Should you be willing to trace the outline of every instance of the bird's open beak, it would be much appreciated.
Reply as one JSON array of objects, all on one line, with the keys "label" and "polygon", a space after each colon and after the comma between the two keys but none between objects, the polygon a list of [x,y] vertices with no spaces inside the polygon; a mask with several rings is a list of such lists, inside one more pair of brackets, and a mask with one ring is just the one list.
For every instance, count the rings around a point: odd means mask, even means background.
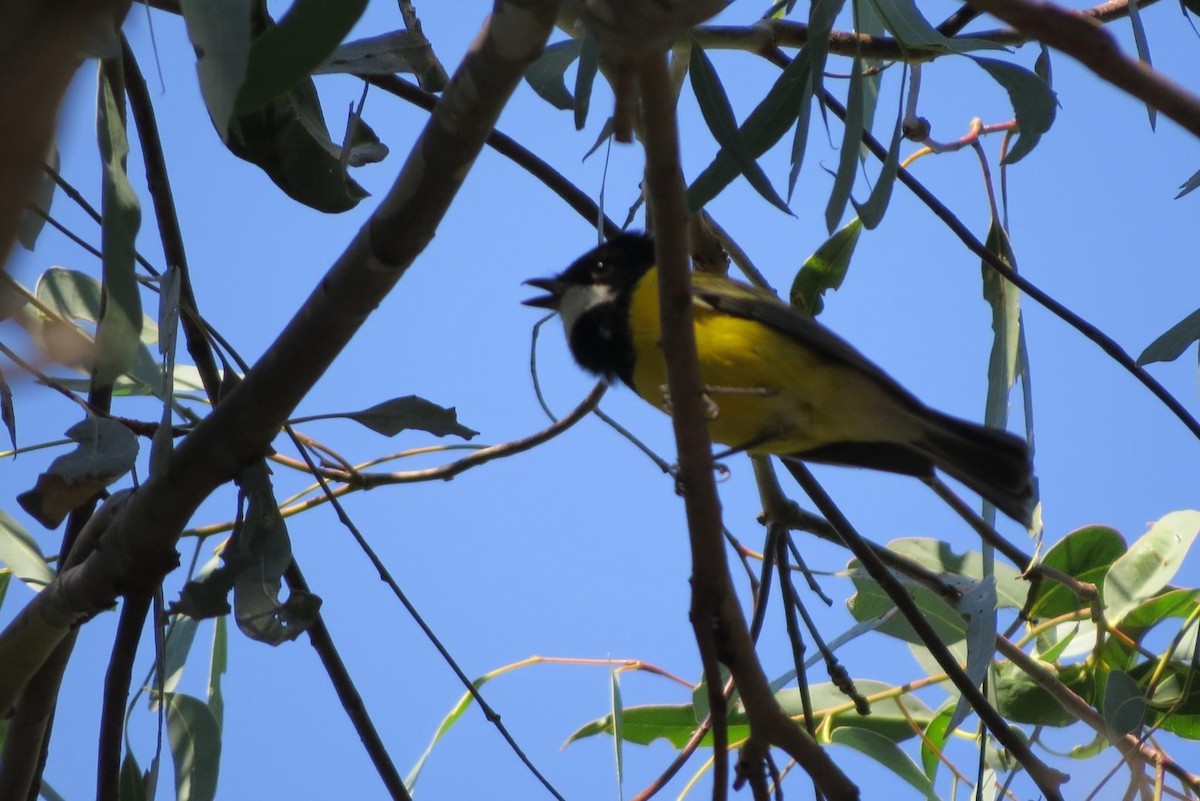
[{"label": "bird's open beak", "polygon": [[567,283],[556,278],[536,278],[525,281],[524,284],[546,291],[548,295],[535,297],[522,301],[524,305],[557,311],[563,293],[567,287]]}]

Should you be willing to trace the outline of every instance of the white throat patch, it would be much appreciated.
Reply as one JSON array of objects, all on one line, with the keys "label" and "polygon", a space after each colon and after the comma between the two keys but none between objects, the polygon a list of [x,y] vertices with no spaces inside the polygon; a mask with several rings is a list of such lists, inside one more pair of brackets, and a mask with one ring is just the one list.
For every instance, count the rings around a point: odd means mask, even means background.
[{"label": "white throat patch", "polygon": [[574,326],[579,317],[587,311],[595,307],[612,301],[615,297],[615,291],[611,286],[603,285],[575,285],[567,289],[562,295],[559,302],[558,311],[563,323],[564,329],[569,340]]}]

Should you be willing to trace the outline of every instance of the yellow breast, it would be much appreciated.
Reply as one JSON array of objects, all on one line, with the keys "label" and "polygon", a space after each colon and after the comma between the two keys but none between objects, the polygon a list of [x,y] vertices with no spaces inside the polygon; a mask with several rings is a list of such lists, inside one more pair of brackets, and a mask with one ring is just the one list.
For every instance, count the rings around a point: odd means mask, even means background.
[{"label": "yellow breast", "polygon": [[[700,370],[711,415],[709,428],[712,439],[729,447],[747,447],[757,453],[792,453],[834,442],[877,439],[880,432],[863,430],[863,424],[875,418],[870,408],[879,393],[862,376],[840,363],[829,360],[808,345],[759,322],[718,312],[698,299],[693,306]],[[642,278],[631,299],[630,315],[636,359],[633,373],[634,389],[642,398],[669,413],[669,400],[665,396],[667,377],[661,346],[656,270],[651,270]]]}]

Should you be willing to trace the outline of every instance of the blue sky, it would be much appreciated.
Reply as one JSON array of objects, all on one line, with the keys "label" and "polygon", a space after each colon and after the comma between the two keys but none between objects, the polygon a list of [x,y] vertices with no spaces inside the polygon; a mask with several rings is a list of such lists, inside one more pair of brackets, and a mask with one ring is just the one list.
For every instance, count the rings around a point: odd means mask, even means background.
[{"label": "blue sky", "polygon": [[[700,672],[687,616],[688,556],[681,504],[669,478],[594,417],[530,453],[467,472],[451,482],[386,487],[347,498],[347,510],[469,677],[531,656],[640,659],[695,681]],[[416,394],[449,407],[488,444],[524,436],[545,425],[528,373],[530,327],[538,315],[518,302],[530,294],[522,280],[558,271],[596,241],[589,225],[505,158],[485,150],[430,247],[297,411],[304,415],[362,408],[394,396]],[[1153,133],[1141,106],[1056,53],[1053,76],[1062,106],[1054,127],[1032,154],[1009,171],[1011,234],[1020,269],[1030,279],[1135,353],[1200,304],[1193,244],[1197,197],[1172,200],[1178,186],[1200,166],[1195,140],[1162,117]],[[200,100],[190,45],[180,20],[135,8],[126,27],[152,89],[199,302],[208,320],[250,360],[261,354],[374,207],[372,198],[344,215],[326,216],[286,200],[257,169],[228,155],[215,135]],[[1152,396],[1091,343],[1039,307],[1025,303],[1035,409],[1036,459],[1049,542],[1086,523],[1108,523],[1132,539],[1169,511],[1196,507],[1200,443]],[[976,258],[899,186],[883,224],[860,241],[848,279],[821,318],[931,405],[963,417],[982,417],[990,326]],[[383,797],[383,791],[306,640],[271,649],[234,635],[230,647],[220,798]],[[463,690],[326,507],[288,522],[297,559],[323,602],[328,625],[402,774],[412,765]],[[569,799],[617,798],[611,741],[599,737],[559,749],[571,730],[609,711],[609,674],[603,667],[540,665],[499,678],[485,688],[488,699],[538,766]],[[790,218],[772,208],[739,179],[709,209],[779,288],[825,238],[823,216],[842,131],[815,123]],[[583,159],[600,130],[611,99],[599,85],[584,132],[522,84],[499,124],[595,198],[604,185],[609,215],[620,221],[637,195],[642,151],[627,145]],[[876,541],[929,536],[971,549],[972,535],[919,482],[825,467],[817,473],[860,531]],[[108,613],[85,627],[67,677],[46,778],[69,799],[91,796],[99,693],[117,616]],[[540,790],[490,725],[472,709],[432,755],[417,790],[423,798],[537,798]],[[983,72],[953,56],[926,67],[920,111],[942,141],[959,137],[975,115],[991,124],[1012,117],[1005,95]],[[97,204],[99,183],[93,132],[94,66],[84,66],[66,102],[59,137],[64,175]],[[975,155],[964,152],[919,160],[913,171],[982,238],[987,229],[987,204]],[[384,194],[427,116],[424,112],[372,91],[364,115],[393,153],[354,175],[376,198]],[[1171,3],[1143,11],[1156,67],[1186,83],[1194,78],[1200,43]],[[484,3],[426,4],[418,9],[430,40],[448,69],[457,63],[486,12]],[[56,439],[77,418],[71,404],[30,384],[15,381],[20,444]],[[591,382],[572,365],[556,323],[540,339],[540,374],[549,404],[561,415],[583,398]],[[852,676],[900,682],[924,675],[903,649],[877,635],[847,647],[841,656]],[[441,441],[409,431],[390,442],[342,420],[303,428],[354,461]],[[735,458],[721,492],[727,526],[752,548],[762,543],[758,499],[748,462]],[[777,71],[748,53],[712,54],[739,117],[744,118]],[[669,461],[673,450],[668,420],[624,389],[613,389],[602,407]],[[34,254],[19,253],[11,269],[28,284],[52,264],[96,272],[89,255],[47,230]],[[693,178],[717,151],[686,86],[681,104],[685,174]],[[637,792],[670,761],[671,750],[660,745],[625,748],[627,793]],[[25,521],[13,501],[55,453],[41,450],[4,464],[5,510]],[[848,579],[822,577],[832,610],[809,598],[827,639],[848,628]],[[1151,372],[1197,414],[1195,350],[1174,363],[1151,366]],[[623,675],[624,703],[687,702],[687,692],[654,676]],[[788,671],[791,660],[777,603],[769,614],[761,651],[769,676]],[[334,130],[361,88],[345,78],[318,80]],[[808,563],[816,571],[840,571],[846,554],[798,535]],[[1075,765],[1070,796],[1082,796],[1116,760],[1110,755]],[[394,6],[373,2],[354,37],[400,26]],[[209,624],[204,625],[182,690],[203,693]],[[153,715],[135,712],[133,744],[143,766],[154,750]],[[897,74],[887,74],[876,131],[886,139],[895,118]],[[230,519],[234,495],[222,490],[200,509],[194,524]],[[94,243],[99,234],[60,194],[52,211]],[[844,748],[834,757],[869,784],[887,776]],[[777,148],[761,161],[777,188],[786,186],[787,148]],[[138,246],[156,265],[163,262],[148,210]],[[281,497],[307,483],[284,468],[274,468]],[[726,23],[750,23],[758,9],[742,3],[723,15]],[[28,591],[14,585],[0,614],[6,622]],[[155,419],[151,404],[131,401],[120,413]],[[1196,586],[1200,569],[1193,557],[1176,583]],[[29,524],[48,553],[60,536]],[[1132,50],[1128,21],[1107,27]],[[1031,67],[1037,50],[1026,46],[1012,58]],[[984,141],[995,170],[1000,139]],[[130,169],[142,189],[137,145]]]}]

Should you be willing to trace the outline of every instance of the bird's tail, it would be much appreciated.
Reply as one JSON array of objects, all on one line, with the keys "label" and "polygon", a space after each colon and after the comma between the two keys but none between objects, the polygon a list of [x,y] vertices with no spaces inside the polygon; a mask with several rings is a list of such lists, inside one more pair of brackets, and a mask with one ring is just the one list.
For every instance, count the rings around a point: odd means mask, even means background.
[{"label": "bird's tail", "polygon": [[931,424],[917,447],[929,456],[936,466],[989,501],[1005,514],[1027,527],[1031,526],[1035,503],[1030,452],[1025,441],[1005,431],[982,426],[945,415],[936,413],[925,421]]}]

